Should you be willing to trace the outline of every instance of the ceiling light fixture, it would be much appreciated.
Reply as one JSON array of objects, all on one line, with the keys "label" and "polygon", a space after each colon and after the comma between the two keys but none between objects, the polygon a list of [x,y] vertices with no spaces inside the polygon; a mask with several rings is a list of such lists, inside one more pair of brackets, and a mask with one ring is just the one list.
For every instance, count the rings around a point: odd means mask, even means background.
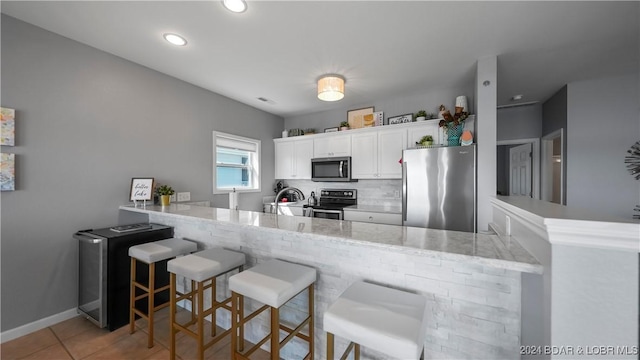
[{"label": "ceiling light fixture", "polygon": [[336,75],[323,75],[318,81],[318,85],[317,90],[319,99],[325,101],[336,101],[341,100],[344,96],[344,88],[345,80],[342,76]]},{"label": "ceiling light fixture", "polygon": [[176,34],[170,33],[166,33],[164,34],[163,35],[164,39],[170,43],[177,46],[184,46],[187,44],[187,40],[181,36]]},{"label": "ceiling light fixture", "polygon": [[241,0],[223,0],[223,5],[229,10],[236,13],[241,13],[247,10],[247,5],[245,1]]}]

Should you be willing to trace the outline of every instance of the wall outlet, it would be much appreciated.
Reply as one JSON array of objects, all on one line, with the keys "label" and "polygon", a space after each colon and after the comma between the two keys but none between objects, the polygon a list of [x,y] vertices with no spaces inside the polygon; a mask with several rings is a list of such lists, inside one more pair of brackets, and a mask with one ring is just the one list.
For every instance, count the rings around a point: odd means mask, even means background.
[{"label": "wall outlet", "polygon": [[190,201],[190,192],[178,192],[177,195],[177,200],[178,202],[185,201]]},{"label": "wall outlet", "polygon": [[172,195],[170,195],[170,201],[175,202],[176,200],[176,195],[175,193]]}]

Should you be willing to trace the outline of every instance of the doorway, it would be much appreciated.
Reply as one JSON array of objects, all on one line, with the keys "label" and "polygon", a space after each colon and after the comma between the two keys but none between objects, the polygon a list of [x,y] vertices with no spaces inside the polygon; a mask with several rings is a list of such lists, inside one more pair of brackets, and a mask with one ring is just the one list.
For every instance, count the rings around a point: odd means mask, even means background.
[{"label": "doorway", "polygon": [[563,205],[565,204],[564,174],[565,168],[565,156],[563,151],[564,147],[564,132],[562,128],[542,137],[542,157],[541,162],[542,166],[542,178],[541,185],[542,195],[541,199],[547,201]]},{"label": "doorway", "polygon": [[497,142],[497,195],[512,196],[525,196],[540,200],[540,139],[534,138],[529,139],[502,140]]}]

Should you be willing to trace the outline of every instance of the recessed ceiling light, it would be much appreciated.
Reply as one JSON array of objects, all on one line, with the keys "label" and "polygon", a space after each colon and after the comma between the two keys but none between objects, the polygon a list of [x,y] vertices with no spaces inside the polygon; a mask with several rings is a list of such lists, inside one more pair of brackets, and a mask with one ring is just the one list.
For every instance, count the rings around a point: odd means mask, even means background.
[{"label": "recessed ceiling light", "polygon": [[223,5],[229,10],[236,13],[240,13],[244,12],[247,8],[247,4],[242,0],[223,0]]},{"label": "recessed ceiling light", "polygon": [[176,34],[170,33],[167,33],[163,34],[164,39],[170,43],[177,46],[185,46],[187,43],[186,39]]},{"label": "recessed ceiling light", "polygon": [[513,101],[521,100],[523,97],[523,95],[519,94],[518,95],[514,95],[511,99]]}]

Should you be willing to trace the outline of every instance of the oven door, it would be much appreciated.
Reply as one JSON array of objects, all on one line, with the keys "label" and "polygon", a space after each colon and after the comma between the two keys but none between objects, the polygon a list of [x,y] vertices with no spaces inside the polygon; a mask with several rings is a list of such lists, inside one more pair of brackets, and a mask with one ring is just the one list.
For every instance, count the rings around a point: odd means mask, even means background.
[{"label": "oven door", "polygon": [[316,209],[312,208],[311,209],[311,217],[329,219],[339,220],[343,220],[343,210]]}]

